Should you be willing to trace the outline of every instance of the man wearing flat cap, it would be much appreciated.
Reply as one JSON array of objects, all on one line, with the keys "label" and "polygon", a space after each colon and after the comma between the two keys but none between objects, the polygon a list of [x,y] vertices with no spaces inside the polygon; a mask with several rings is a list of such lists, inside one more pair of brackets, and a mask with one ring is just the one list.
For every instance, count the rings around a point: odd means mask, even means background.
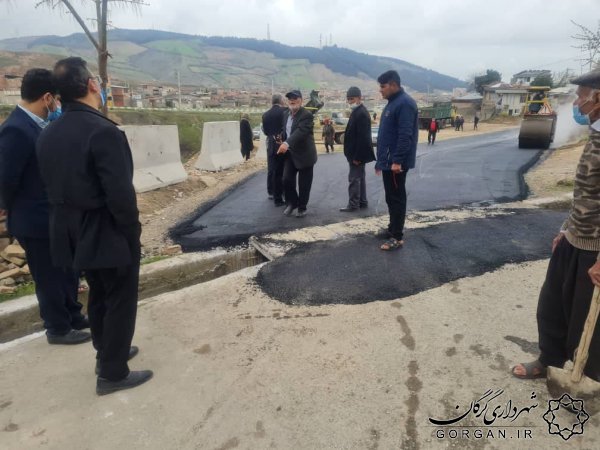
[{"label": "man wearing flat cap", "polygon": [[[570,213],[552,244],[552,254],[544,283],[541,290],[537,310],[540,356],[533,362],[519,364],[512,368],[512,374],[521,379],[545,378],[548,365],[561,368],[567,360],[573,360],[589,309],[595,285],[600,287],[600,262],[598,258],[600,250],[600,70],[595,70],[572,80],[571,83],[577,85],[576,98],[573,104],[573,118],[579,125],[589,126],[589,139],[583,150],[575,175],[573,199]],[[593,380],[600,381],[600,327],[596,327],[589,349],[589,356],[583,373]]]},{"label": "man wearing flat cap", "polygon": [[317,160],[317,154],[313,131],[313,115],[302,106],[302,93],[298,90],[292,90],[285,95],[288,100],[289,109],[284,115],[282,142],[276,154],[287,154],[284,170],[283,180],[286,203],[285,216],[291,216],[296,209],[296,217],[301,218],[306,216],[313,176],[313,168]]},{"label": "man wearing flat cap", "polygon": [[375,160],[375,157],[372,145],[370,114],[362,103],[362,93],[358,87],[353,86],[348,89],[347,94],[347,101],[352,111],[344,135],[344,153],[349,164],[349,170],[348,179],[349,185],[348,189],[349,197],[348,204],[339,210],[343,212],[352,212],[368,206],[366,191],[365,164]]}]

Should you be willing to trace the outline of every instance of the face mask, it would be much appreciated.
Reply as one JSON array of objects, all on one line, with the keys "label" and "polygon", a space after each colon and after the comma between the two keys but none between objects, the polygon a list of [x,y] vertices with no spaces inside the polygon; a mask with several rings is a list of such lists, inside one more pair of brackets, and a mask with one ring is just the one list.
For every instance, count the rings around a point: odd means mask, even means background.
[{"label": "face mask", "polygon": [[353,110],[354,110],[360,105],[357,103],[352,103],[354,104],[349,104],[349,107]]},{"label": "face mask", "polygon": [[49,122],[51,122],[59,118],[62,114],[62,108],[55,103],[57,102],[53,100],[53,101],[55,105],[55,109],[56,110],[52,111],[49,110],[47,120]]},{"label": "face mask", "polygon": [[106,104],[106,93],[104,89],[101,89],[100,93],[102,105],[103,108]]},{"label": "face mask", "polygon": [[590,119],[588,114],[583,114],[580,110],[578,106],[574,105],[573,108],[573,120],[580,125],[590,125]]}]

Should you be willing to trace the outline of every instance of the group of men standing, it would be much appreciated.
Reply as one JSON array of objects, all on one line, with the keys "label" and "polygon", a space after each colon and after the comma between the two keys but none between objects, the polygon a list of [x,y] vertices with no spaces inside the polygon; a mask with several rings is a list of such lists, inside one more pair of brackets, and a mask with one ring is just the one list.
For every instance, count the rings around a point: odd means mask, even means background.
[{"label": "group of men standing", "polygon": [[[135,327],[141,247],[140,242],[141,227],[133,181],[133,159],[125,134],[99,110],[105,104],[106,98],[100,79],[91,73],[82,58],[72,57],[57,61],[53,71],[33,68],[23,76],[21,91],[22,101],[0,127],[0,210],[6,215],[9,230],[24,248],[34,282],[48,343],[68,345],[85,343],[91,339],[96,352],[96,394],[103,395],[137,386],[149,380],[153,374],[150,370],[130,371],[127,361],[138,353],[138,348],[131,345]],[[77,301],[78,277],[83,272],[89,285],[88,318],[81,313],[81,304]],[[91,333],[82,330],[89,327]]]},{"label": "group of men standing", "polygon": [[[415,166],[418,135],[418,112],[416,102],[402,89],[400,77],[396,71],[387,71],[378,78],[381,96],[389,101],[381,115],[377,144],[377,158],[374,154],[371,133],[371,116],[362,102],[362,93],[358,87],[349,87],[346,97],[351,112],[344,136],[344,154],[349,164],[348,183],[348,204],[339,211],[351,212],[368,207],[365,166],[376,159],[375,173],[382,176],[390,218],[388,229],[389,237],[379,248],[386,251],[396,249],[403,245],[403,233],[406,211],[406,177],[408,170]],[[284,215],[288,216],[305,217],[313,179],[313,168],[317,161],[317,153],[314,138],[314,125],[313,114],[302,106],[302,93],[296,89],[286,93],[288,108],[284,105],[282,95],[273,95],[271,109],[264,113],[262,119],[263,130],[267,137],[268,168],[267,181],[268,194],[276,206],[286,205]]]}]

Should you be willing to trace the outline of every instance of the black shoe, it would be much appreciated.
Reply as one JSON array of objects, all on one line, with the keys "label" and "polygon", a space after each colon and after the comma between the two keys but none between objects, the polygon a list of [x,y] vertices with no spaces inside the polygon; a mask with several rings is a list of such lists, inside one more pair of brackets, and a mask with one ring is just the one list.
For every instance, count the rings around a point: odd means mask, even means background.
[{"label": "black shoe", "polygon": [[268,194],[268,199],[271,200],[275,197],[271,194]]},{"label": "black shoe", "polygon": [[90,328],[90,325],[89,320],[87,316],[83,315],[82,318],[76,321],[71,324],[72,329],[77,330],[82,330],[88,328]]},{"label": "black shoe", "polygon": [[[139,352],[139,348],[136,346],[131,345],[129,352],[128,359],[129,360],[130,360],[136,356]],[[97,359],[95,369],[95,374],[99,376],[100,370],[100,363]]]},{"label": "black shoe", "polygon": [[88,332],[73,329],[64,335],[58,335],[46,334],[48,343],[55,345],[74,345],[84,343],[91,340],[91,334]]},{"label": "black shoe", "polygon": [[291,216],[293,212],[296,208],[290,205],[288,205],[285,209],[283,214],[286,216]]},{"label": "black shoe", "polygon": [[285,204],[285,202],[281,200],[276,200],[275,199],[274,204],[277,207],[284,206]]},{"label": "black shoe", "polygon": [[302,210],[299,209],[296,213],[296,218],[302,218],[306,216],[307,215],[307,211],[306,209]]},{"label": "black shoe", "polygon": [[368,208],[368,203],[362,203],[364,204],[360,204],[360,209],[364,209]]},{"label": "black shoe", "polygon": [[124,379],[117,381],[112,381],[99,377],[97,379],[96,393],[100,396],[112,393],[118,391],[133,388],[146,382],[153,377],[153,372],[150,370],[143,370],[139,371],[131,371]]},{"label": "black shoe", "polygon": [[347,207],[340,208],[339,211],[344,212],[352,212],[357,210],[359,209],[355,207],[345,206]]}]

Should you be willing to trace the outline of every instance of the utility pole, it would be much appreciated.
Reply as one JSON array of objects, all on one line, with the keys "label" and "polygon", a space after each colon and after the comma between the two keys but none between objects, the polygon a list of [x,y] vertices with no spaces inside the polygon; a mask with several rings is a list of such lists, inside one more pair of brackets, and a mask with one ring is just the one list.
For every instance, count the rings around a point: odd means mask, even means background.
[{"label": "utility pole", "polygon": [[319,37],[319,48],[323,49],[321,48],[323,48],[322,43],[322,34],[320,34]]},{"label": "utility pole", "polygon": [[267,27],[267,40],[271,40],[270,33],[270,25],[268,22]]},{"label": "utility pole", "polygon": [[180,76],[180,72],[181,71],[177,70],[178,88],[178,109],[182,110],[181,109],[182,107],[181,100],[181,87]]}]

